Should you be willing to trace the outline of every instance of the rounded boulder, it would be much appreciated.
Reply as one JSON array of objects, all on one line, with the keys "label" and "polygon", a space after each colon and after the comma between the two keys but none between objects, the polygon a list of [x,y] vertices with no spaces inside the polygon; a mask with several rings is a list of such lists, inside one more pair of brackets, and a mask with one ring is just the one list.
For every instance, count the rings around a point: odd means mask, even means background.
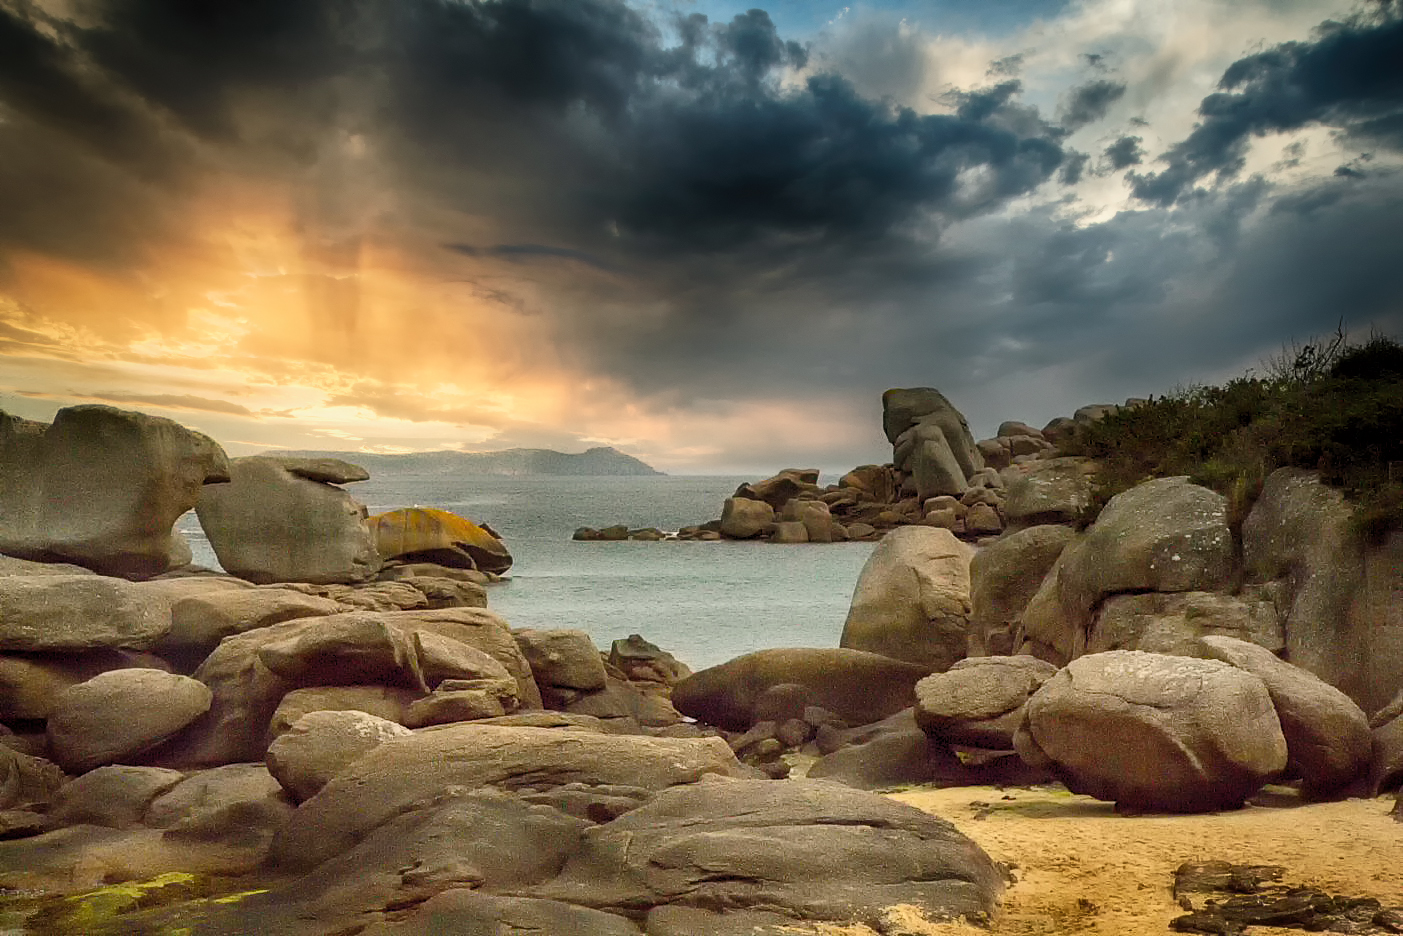
[{"label": "rounded boulder", "polygon": [[69,773],[81,773],[103,765],[119,763],[150,748],[173,735],[209,710],[213,696],[209,687],[192,678],[153,669],[124,669],[111,671],[69,688],[60,696],[46,726],[49,744],[55,761]]},{"label": "rounded boulder", "polygon": [[1114,651],[1077,658],[1052,677],[1029,699],[1016,743],[1027,761],[1047,761],[1070,789],[1129,808],[1176,812],[1199,812],[1234,808],[1287,766],[1287,744],[1270,695],[1261,678],[1222,662],[1130,651]]}]

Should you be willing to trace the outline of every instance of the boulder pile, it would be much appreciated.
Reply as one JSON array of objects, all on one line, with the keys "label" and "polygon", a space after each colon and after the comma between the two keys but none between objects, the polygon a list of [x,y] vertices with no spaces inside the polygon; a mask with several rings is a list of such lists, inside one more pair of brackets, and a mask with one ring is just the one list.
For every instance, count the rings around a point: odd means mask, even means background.
[{"label": "boulder pile", "polygon": [[[923,667],[862,651],[834,649],[735,663],[741,685],[691,670],[637,634],[601,650],[579,629],[514,629],[489,609],[483,584],[510,568],[511,556],[493,531],[442,511],[417,508],[372,517],[340,486],[366,478],[359,467],[335,460],[264,456],[228,460],[213,442],[167,422],[100,407],[62,412],[52,428],[0,416],[0,550],[0,887],[27,895],[5,919],[49,932],[377,933],[534,931],[609,934],[778,933],[800,922],[879,925],[894,904],[915,905],[935,919],[993,913],[1005,878],[988,856],[944,820],[844,785],[801,780],[782,790],[735,754],[757,711],[795,743],[884,717],[911,704]],[[184,567],[169,530],[178,515],[195,507],[227,575]],[[106,503],[83,475],[45,485],[73,452],[110,465],[118,486]],[[82,482],[86,514],[50,525],[47,514]],[[736,732],[688,721],[673,705],[675,689],[684,697]],[[797,528],[822,537],[817,507],[791,510]]]},{"label": "boulder pile", "polygon": [[[883,427],[892,451],[891,463],[862,465],[844,474],[835,485],[820,486],[818,469],[789,468],[761,481],[743,484],[723,503],[721,518],[666,533],[655,528],[581,527],[572,536],[577,541],[740,540],[785,544],[875,541],[896,527],[918,525],[945,529],[966,541],[984,541],[1003,532],[1039,525],[1081,522],[1092,505],[1094,465],[1088,458],[1059,457],[1055,442],[1121,407],[1109,403],[1082,407],[1073,418],[1057,418],[1041,431],[1020,422],[1003,422],[994,438],[975,442],[963,415],[934,388],[891,389],[883,395]],[[1131,398],[1126,407],[1144,402]]]}]

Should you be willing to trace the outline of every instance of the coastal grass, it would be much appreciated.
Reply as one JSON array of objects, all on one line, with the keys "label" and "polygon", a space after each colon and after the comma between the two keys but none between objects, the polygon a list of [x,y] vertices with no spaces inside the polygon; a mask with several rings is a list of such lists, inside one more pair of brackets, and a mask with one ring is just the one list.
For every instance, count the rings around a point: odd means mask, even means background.
[{"label": "coastal grass", "polygon": [[1354,507],[1357,533],[1374,542],[1403,527],[1403,343],[1377,333],[1361,344],[1350,343],[1341,329],[1331,336],[1292,349],[1265,363],[1262,373],[1250,372],[1221,386],[1192,386],[1111,414],[1079,431],[1063,448],[1066,453],[1091,456],[1101,463],[1095,509],[1120,492],[1152,478],[1185,475],[1228,498],[1230,524],[1237,531],[1271,471],[1287,466],[1318,470],[1325,481],[1341,488]]}]

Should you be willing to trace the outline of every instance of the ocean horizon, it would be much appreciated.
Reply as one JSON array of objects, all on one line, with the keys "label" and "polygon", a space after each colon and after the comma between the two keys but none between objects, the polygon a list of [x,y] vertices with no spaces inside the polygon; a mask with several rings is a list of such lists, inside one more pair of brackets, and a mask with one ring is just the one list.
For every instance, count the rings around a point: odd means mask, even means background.
[{"label": "ocean horizon", "polygon": [[[792,545],[735,541],[577,542],[570,539],[575,529],[619,524],[672,531],[719,517],[725,497],[754,476],[571,476],[451,475],[409,472],[385,472],[345,488],[373,514],[408,506],[438,507],[491,526],[500,534],[515,559],[509,578],[488,588],[489,607],[515,628],[576,628],[586,631],[603,651],[615,640],[637,632],[694,669],[709,667],[753,650],[794,646],[837,647],[858,574],[874,546],[872,542]],[[192,512],[176,525],[190,540],[196,563],[217,568],[215,555]]]}]

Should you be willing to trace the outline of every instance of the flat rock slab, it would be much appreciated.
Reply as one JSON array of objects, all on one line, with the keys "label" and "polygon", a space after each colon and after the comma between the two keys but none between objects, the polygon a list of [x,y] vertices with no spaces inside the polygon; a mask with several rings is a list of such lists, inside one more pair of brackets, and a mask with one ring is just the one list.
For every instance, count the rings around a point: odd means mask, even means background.
[{"label": "flat rock slab", "polygon": [[801,920],[877,923],[885,907],[900,903],[917,904],[933,914],[981,919],[991,914],[1004,883],[998,868],[980,848],[944,820],[880,796],[821,781],[712,780],[660,792],[650,803],[583,833],[581,849],[569,859],[558,878],[531,891],[538,896],[635,916],[660,906],[770,911]]},{"label": "flat rock slab", "polygon": [[628,919],[612,914],[550,900],[494,896],[465,888],[446,891],[428,900],[407,919],[399,922],[375,924],[362,931],[361,936],[442,936],[447,933],[478,934],[558,934],[562,936],[641,936],[642,931]]},{"label": "flat rock slab", "polygon": [[707,774],[739,776],[745,771],[722,739],[678,739],[604,735],[546,728],[513,728],[462,723],[418,731],[411,737],[388,741],[371,750],[299,807],[293,820],[275,845],[273,859],[285,869],[307,869],[344,852],[393,817],[434,799],[450,786],[467,790],[491,786],[507,790],[544,790],[570,783],[621,784],[655,790],[697,781]]},{"label": "flat rock slab", "polygon": [[[1171,931],[1234,936],[1253,926],[1358,934],[1390,934],[1403,932],[1403,907],[1387,907],[1378,898],[1335,895],[1314,887],[1281,885],[1286,869],[1279,866],[1233,865],[1219,860],[1205,863],[1181,865],[1175,872],[1174,895],[1190,913],[1170,921]],[[1202,906],[1194,908],[1194,896],[1207,895]]]},{"label": "flat rock slab", "polygon": [[0,576],[0,651],[41,652],[72,652],[107,648],[148,649],[171,628],[169,604],[138,586],[122,579],[94,575],[56,576]]},{"label": "flat rock slab", "polygon": [[270,457],[291,474],[310,480],[330,484],[350,483],[368,480],[370,476],[368,471],[361,466],[335,458],[276,455]]}]

